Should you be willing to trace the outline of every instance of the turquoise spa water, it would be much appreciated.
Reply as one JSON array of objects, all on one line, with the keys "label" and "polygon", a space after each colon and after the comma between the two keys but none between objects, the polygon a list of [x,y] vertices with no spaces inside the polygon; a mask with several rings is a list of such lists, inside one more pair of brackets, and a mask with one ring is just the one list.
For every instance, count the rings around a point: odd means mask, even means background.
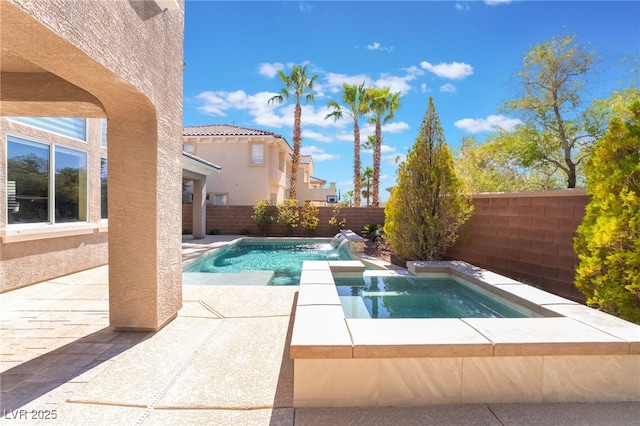
[{"label": "turquoise spa water", "polygon": [[352,260],[345,250],[333,240],[327,239],[309,239],[294,241],[288,240],[259,241],[241,240],[240,242],[214,252],[184,268],[183,272],[228,273],[235,273],[254,270],[274,271],[274,276],[269,285],[299,285],[303,261],[308,260]]},{"label": "turquoise spa water", "polygon": [[362,277],[334,277],[346,318],[519,318],[536,316],[531,312],[502,302],[491,296],[462,283],[450,277],[437,277],[375,276],[366,275]]}]

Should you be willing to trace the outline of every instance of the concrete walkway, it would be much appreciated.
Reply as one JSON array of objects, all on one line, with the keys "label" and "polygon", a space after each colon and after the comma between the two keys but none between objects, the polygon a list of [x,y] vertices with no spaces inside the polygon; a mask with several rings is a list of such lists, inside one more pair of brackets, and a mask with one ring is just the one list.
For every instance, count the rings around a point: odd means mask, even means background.
[{"label": "concrete walkway", "polygon": [[[638,425],[640,402],[618,402],[603,404],[486,404],[419,408],[293,409],[293,364],[288,355],[292,314],[298,287],[214,286],[184,286],[184,306],[176,319],[158,333],[113,332],[108,325],[108,269],[104,266],[0,295],[0,408],[0,424],[128,425],[199,424],[232,425],[551,425]],[[205,245],[186,241],[185,256],[206,249]]]}]

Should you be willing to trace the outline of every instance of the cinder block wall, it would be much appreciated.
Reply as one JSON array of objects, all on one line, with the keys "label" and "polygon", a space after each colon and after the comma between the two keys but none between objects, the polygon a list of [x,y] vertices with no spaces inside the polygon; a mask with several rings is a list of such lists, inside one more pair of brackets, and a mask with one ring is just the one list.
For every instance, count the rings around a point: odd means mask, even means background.
[{"label": "cinder block wall", "polygon": [[[248,230],[251,236],[262,236],[263,232],[252,220],[253,206],[225,206],[207,205],[206,227],[207,233],[212,229],[218,229],[221,234],[241,234],[244,230]],[[267,236],[299,236],[332,237],[337,233],[338,229],[329,225],[329,220],[333,215],[333,209],[329,207],[319,207],[319,214],[320,223],[313,233],[299,226],[287,234],[287,228],[282,224],[274,223],[267,232]],[[339,218],[346,218],[346,228],[350,229],[357,233],[361,232],[366,224],[384,223],[384,208],[363,208],[345,207],[340,209]],[[192,227],[193,213],[192,205],[183,205],[183,229],[190,231]]]},{"label": "cinder block wall", "polygon": [[573,250],[573,239],[576,230],[584,215],[590,197],[583,190],[564,190],[532,192],[495,194],[476,194],[473,199],[475,210],[473,217],[465,226],[458,242],[447,254],[449,258],[463,260],[476,265],[533,285],[555,294],[577,301],[584,301],[584,297],[573,285],[575,270],[578,260]]}]

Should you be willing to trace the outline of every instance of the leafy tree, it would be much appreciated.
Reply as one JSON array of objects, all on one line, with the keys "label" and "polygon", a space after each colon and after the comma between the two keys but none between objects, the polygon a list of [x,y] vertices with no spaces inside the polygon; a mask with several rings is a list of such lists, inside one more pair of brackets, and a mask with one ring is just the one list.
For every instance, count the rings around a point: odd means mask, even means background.
[{"label": "leafy tree", "polygon": [[632,117],[625,121],[619,118],[612,121],[607,135],[598,142],[586,168],[588,191],[591,196],[583,221],[577,230],[578,235],[574,240],[574,247],[580,261],[576,271],[575,285],[587,298],[587,304],[640,325],[640,102],[636,101],[627,109]]},{"label": "leafy tree", "polygon": [[527,167],[538,162],[549,163],[561,170],[566,176],[568,189],[576,187],[577,179],[577,167],[589,154],[592,141],[602,136],[605,130],[601,125],[593,126],[594,122],[585,115],[587,110],[583,105],[583,94],[588,76],[599,60],[593,51],[587,51],[576,43],[574,37],[567,36],[549,40],[535,46],[524,56],[523,69],[519,74],[523,90],[522,98],[509,101],[506,105],[508,110],[520,114],[525,123],[516,130],[521,153],[520,162],[522,166]]},{"label": "leafy tree", "polygon": [[518,146],[513,137],[490,137],[483,143],[479,143],[472,137],[463,137],[462,141],[455,163],[455,170],[469,193],[492,192],[502,192],[562,188],[561,176],[557,173],[557,168],[549,163],[543,163],[531,168],[523,168],[518,161]]},{"label": "leafy tree", "polygon": [[299,222],[299,212],[296,199],[292,198],[286,198],[277,206],[278,214],[277,219],[278,223],[284,223],[287,227],[287,232],[290,233],[292,229],[298,226]]},{"label": "leafy tree", "polygon": [[422,260],[439,260],[444,256],[446,249],[455,243],[460,226],[471,216],[472,206],[469,199],[463,192],[463,185],[456,175],[453,166],[451,153],[447,145],[432,98],[431,97],[416,140],[406,159],[399,166],[396,185],[385,208],[385,222],[384,231],[394,253],[403,259]]},{"label": "leafy tree", "polygon": [[282,71],[278,71],[278,76],[284,85],[279,94],[269,99],[268,103],[275,103],[282,104],[293,96],[295,103],[293,133],[293,143],[292,168],[290,180],[290,198],[296,199],[297,195],[297,177],[300,160],[300,150],[302,141],[301,126],[301,116],[302,110],[300,101],[303,97],[307,103],[314,102],[313,87],[318,77],[315,75],[309,78],[306,72],[307,66],[294,65],[289,75],[284,74]]},{"label": "leafy tree", "polygon": [[369,121],[375,124],[375,141],[373,151],[372,204],[375,208],[379,206],[379,187],[380,173],[381,151],[382,138],[381,125],[393,119],[395,111],[400,107],[400,102],[401,92],[391,92],[390,87],[380,89],[376,88],[369,88],[367,92],[369,107],[372,116]]},{"label": "leafy tree", "polygon": [[263,230],[263,235],[266,235],[268,229],[272,223],[276,220],[277,208],[276,206],[265,199],[260,199],[257,203],[253,208],[254,214],[253,212],[252,218],[257,225]]},{"label": "leafy tree", "polygon": [[305,201],[304,205],[301,212],[301,219],[300,223],[302,227],[308,229],[311,233],[316,229],[319,224],[319,209],[317,206],[313,206],[309,201]]},{"label": "leafy tree", "polygon": [[362,184],[361,187],[363,188],[361,192],[366,199],[366,206],[370,206],[370,201],[372,181],[373,171],[372,167],[366,166],[362,171],[361,176],[361,180]]},{"label": "leafy tree", "polygon": [[360,195],[361,191],[360,160],[360,138],[359,117],[369,112],[369,106],[367,100],[367,90],[364,89],[364,82],[359,85],[354,84],[350,85],[345,83],[343,85],[343,95],[342,99],[346,107],[342,106],[335,101],[329,101],[328,105],[333,111],[326,115],[325,119],[331,118],[335,121],[342,119],[345,114],[352,118],[353,122],[354,144],[354,207],[360,207],[361,203],[361,199]]}]

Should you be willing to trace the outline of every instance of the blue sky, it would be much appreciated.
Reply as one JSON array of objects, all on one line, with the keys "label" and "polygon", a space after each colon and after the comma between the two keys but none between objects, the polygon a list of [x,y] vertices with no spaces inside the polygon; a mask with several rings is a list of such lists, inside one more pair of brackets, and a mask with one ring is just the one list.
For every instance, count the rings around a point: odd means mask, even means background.
[{"label": "blue sky", "polygon": [[[291,64],[308,64],[308,73],[318,75],[314,104],[303,105],[302,123],[303,131],[302,152],[314,156],[315,176],[336,183],[342,193],[352,188],[352,123],[348,117],[336,123],[324,119],[330,99],[341,101],[341,83],[361,83],[364,79],[369,86],[388,87],[402,92],[401,107],[383,128],[383,157],[381,171],[381,195],[383,202],[388,196],[384,188],[394,185],[398,158],[402,159],[415,141],[429,97],[433,97],[447,142],[455,152],[462,136],[475,136],[479,141],[498,126],[508,129],[518,123],[517,118],[501,114],[498,109],[504,101],[518,97],[517,73],[521,68],[523,55],[533,46],[557,36],[574,35],[580,44],[595,49],[605,63],[592,80],[590,96],[597,98],[606,97],[612,90],[629,84],[630,77],[619,73],[618,63],[626,56],[640,57],[640,2],[552,1],[418,1],[396,2],[368,1],[345,2],[331,1],[209,1],[187,0],[185,22],[184,125],[229,124],[272,131],[281,134],[292,144],[293,101],[280,105],[268,105],[267,100],[280,91],[282,84],[275,74],[279,70],[289,73]],[[374,129],[361,120],[362,142]],[[372,153],[363,151],[362,166],[372,165]]]}]

